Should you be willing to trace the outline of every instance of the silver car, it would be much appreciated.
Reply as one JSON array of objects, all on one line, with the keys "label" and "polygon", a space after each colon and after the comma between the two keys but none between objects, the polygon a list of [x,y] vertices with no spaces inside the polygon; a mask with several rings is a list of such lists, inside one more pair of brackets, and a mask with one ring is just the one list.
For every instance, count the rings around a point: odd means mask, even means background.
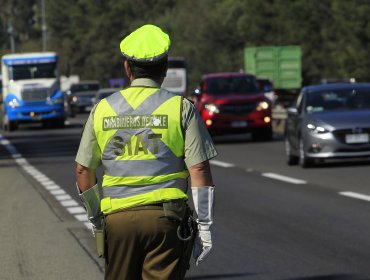
[{"label": "silver car", "polygon": [[341,83],[339,84],[326,84],[304,87],[301,91],[297,99],[295,106],[288,108],[288,115],[285,127],[285,147],[287,159],[287,163],[291,165],[299,163],[302,167],[307,167],[323,160],[334,158],[347,158],[370,157],[370,83]]}]

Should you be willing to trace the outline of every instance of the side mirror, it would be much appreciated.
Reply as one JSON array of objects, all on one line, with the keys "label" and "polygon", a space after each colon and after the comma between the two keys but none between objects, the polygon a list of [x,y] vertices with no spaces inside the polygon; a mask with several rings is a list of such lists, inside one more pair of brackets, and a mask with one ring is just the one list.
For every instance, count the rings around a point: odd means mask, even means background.
[{"label": "side mirror", "polygon": [[194,90],[193,93],[194,96],[200,96],[201,94],[201,90],[198,88]]},{"label": "side mirror", "polygon": [[190,97],[190,99],[194,104],[196,107],[201,98],[201,90],[198,88],[196,88],[192,93]]},{"label": "side mirror", "polygon": [[271,92],[272,91],[272,87],[269,85],[265,85],[262,89],[264,93]]},{"label": "side mirror", "polygon": [[291,107],[287,109],[287,111],[288,115],[298,115],[298,109],[295,107]]}]

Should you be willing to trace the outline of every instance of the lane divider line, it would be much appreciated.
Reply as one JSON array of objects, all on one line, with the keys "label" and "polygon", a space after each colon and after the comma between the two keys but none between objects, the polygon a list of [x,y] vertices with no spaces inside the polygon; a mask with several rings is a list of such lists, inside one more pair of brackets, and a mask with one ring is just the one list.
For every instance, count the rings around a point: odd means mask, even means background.
[{"label": "lane divider line", "polygon": [[236,166],[234,164],[220,161],[216,160],[210,160],[210,164],[217,166],[222,167],[228,168]]},{"label": "lane divider line", "polygon": [[286,182],[296,184],[305,184],[308,182],[306,181],[286,176],[274,173],[262,173],[262,176]]},{"label": "lane divider line", "polygon": [[341,192],[339,193],[340,195],[348,197],[362,200],[366,201],[370,201],[370,196],[368,195],[366,195],[354,192],[346,191],[345,192]]},{"label": "lane divider line", "polygon": [[16,163],[27,173],[42,185],[45,189],[49,191],[52,196],[64,207],[65,207],[68,212],[73,215],[76,220],[84,223],[85,227],[91,230],[91,225],[87,217],[85,209],[75,200],[62,189],[62,188],[40,171],[29,163],[17,150],[11,143],[10,141],[5,138],[0,134],[0,145],[4,146],[8,151]]}]

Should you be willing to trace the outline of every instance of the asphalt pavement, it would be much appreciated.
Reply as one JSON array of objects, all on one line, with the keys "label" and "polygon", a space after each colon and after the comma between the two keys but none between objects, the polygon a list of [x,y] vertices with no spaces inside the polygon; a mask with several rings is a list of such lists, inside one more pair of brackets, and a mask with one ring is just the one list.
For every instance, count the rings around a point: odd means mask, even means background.
[{"label": "asphalt pavement", "polygon": [[[214,247],[208,259],[200,267],[195,267],[193,261],[186,279],[191,280],[213,279],[246,280],[360,280],[370,279],[370,269],[368,262],[370,255],[370,202],[370,193],[367,182],[369,162],[330,163],[307,169],[285,165],[284,143],[280,138],[267,142],[254,142],[247,135],[237,139],[233,136],[217,139],[216,145],[220,154],[211,164],[217,190],[214,235]],[[72,120],[64,129],[45,129],[37,126],[25,127],[12,133],[0,132],[0,181],[0,186],[4,194],[0,200],[3,212],[0,245],[0,279],[103,279],[103,263],[95,257],[93,237],[86,227],[82,218],[81,206],[74,184],[74,160],[85,115]]]},{"label": "asphalt pavement", "polygon": [[87,279],[91,280],[103,279],[103,267],[101,261],[94,256],[93,250],[94,246],[92,237],[83,223],[77,221],[63,208],[57,205],[54,198],[26,174],[10,156],[4,147],[0,145],[0,187],[2,191],[0,198],[1,222],[0,237],[0,280],[12,280],[25,279],[30,280]]}]

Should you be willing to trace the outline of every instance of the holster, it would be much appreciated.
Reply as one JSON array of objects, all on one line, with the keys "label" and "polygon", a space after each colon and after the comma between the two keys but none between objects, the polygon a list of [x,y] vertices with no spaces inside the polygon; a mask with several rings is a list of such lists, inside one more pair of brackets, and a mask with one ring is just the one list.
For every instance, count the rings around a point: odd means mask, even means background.
[{"label": "holster", "polygon": [[184,218],[186,211],[187,204],[186,203],[183,199],[176,199],[178,200],[173,200],[165,202],[163,204],[164,213],[167,218],[175,220],[181,222]]},{"label": "holster", "polygon": [[197,225],[196,220],[193,215],[193,211],[184,200],[180,199],[181,200],[175,200],[163,203],[163,207],[166,218],[172,219],[178,221],[179,225],[177,229],[177,234],[183,248],[182,249],[183,254],[181,256],[179,262],[179,267],[180,279],[184,278],[187,270],[190,268],[190,260],[197,231]]},{"label": "holster", "polygon": [[105,241],[106,243],[105,236],[105,218],[103,215],[101,218],[101,228],[94,228],[94,233],[96,244],[96,251],[99,258],[104,258],[105,254]]}]

